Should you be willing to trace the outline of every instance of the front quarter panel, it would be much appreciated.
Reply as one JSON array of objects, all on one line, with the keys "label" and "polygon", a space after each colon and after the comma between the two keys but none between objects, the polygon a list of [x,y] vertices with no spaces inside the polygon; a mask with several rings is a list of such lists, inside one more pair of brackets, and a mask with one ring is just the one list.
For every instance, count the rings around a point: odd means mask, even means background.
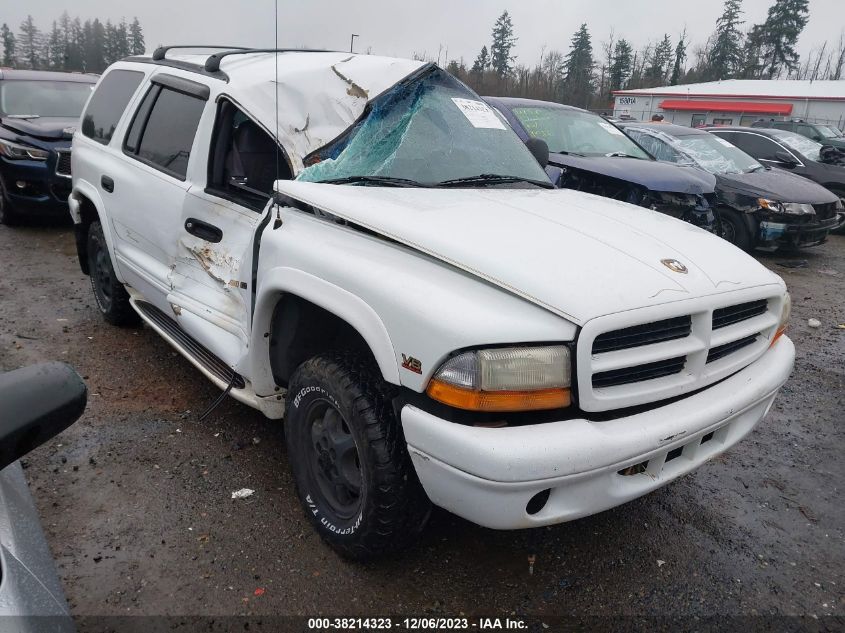
[{"label": "front quarter panel", "polygon": [[[560,317],[462,271],[408,248],[292,209],[282,209],[282,227],[268,226],[262,237],[258,276],[258,293],[253,340],[254,383],[259,394],[274,387],[269,371],[267,337],[273,309],[282,292],[293,292],[339,315],[359,331],[371,348],[386,380],[422,392],[436,369],[454,351],[474,347],[575,340],[576,326]],[[403,362],[412,358],[420,362],[418,370],[403,367]]]}]

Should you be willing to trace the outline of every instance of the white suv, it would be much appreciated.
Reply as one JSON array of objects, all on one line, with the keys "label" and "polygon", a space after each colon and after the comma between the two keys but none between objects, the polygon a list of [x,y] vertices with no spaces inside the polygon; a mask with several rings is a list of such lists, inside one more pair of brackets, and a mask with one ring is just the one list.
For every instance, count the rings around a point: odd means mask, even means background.
[{"label": "white suv", "polygon": [[783,281],[743,252],[703,230],[652,211],[588,194],[551,188],[541,166],[501,117],[463,84],[431,63],[329,52],[225,50],[209,56],[159,50],[150,57],[129,58],[108,68],[91,98],[73,142],[73,192],[70,200],[81,266],[90,277],[99,308],[108,322],[123,326],[144,320],[220,388],[272,418],[284,418],[288,455],[302,503],[316,530],[341,554],[360,559],[396,550],[413,539],[424,526],[431,502],[484,526],[509,530],[573,520],[626,502],[688,472],[738,442],[763,418],[792,368],[795,348],[784,335],[790,302]]}]

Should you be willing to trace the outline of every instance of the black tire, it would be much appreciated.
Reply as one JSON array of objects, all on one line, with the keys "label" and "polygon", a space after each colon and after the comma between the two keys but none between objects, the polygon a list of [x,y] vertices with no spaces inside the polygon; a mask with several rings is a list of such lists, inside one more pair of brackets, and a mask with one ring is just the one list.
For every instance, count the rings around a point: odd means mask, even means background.
[{"label": "black tire", "polygon": [[21,217],[12,206],[11,202],[7,198],[4,186],[1,179],[0,182],[0,224],[11,226],[20,225]]},{"label": "black tire", "polygon": [[118,326],[126,327],[137,326],[140,322],[140,318],[130,304],[130,297],[122,284],[116,277],[100,222],[96,220],[89,225],[87,244],[87,253],[89,269],[89,275],[97,306],[104,319],[109,323]]},{"label": "black tire", "polygon": [[409,546],[424,528],[432,507],[419,482],[407,451],[401,425],[394,411],[392,400],[396,393],[359,353],[348,352],[319,355],[303,363],[292,376],[286,398],[285,433],[288,456],[299,497],[312,526],[330,546],[345,557],[360,561],[388,555]]},{"label": "black tire", "polygon": [[749,252],[754,248],[754,239],[743,216],[736,212],[731,210],[720,210],[720,216],[722,237],[744,251]]}]

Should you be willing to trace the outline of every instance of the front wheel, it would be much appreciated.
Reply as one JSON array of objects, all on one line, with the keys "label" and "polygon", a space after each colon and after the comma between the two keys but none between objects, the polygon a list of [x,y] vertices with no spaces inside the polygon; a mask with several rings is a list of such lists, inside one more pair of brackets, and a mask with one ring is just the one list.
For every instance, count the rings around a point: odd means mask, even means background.
[{"label": "front wheel", "polygon": [[0,180],[0,223],[9,226],[14,226],[20,223],[20,217],[7,198],[2,180]]},{"label": "front wheel", "polygon": [[721,210],[720,214],[722,237],[744,251],[751,251],[754,246],[754,241],[751,233],[743,216],[736,212],[731,210]]},{"label": "front wheel", "polygon": [[393,553],[409,545],[423,529],[430,511],[430,504],[418,480],[407,451],[400,423],[392,406],[394,391],[361,355],[352,352],[320,355],[305,362],[294,372],[287,394],[285,420],[285,435],[289,459],[299,497],[310,522],[323,539],[342,556],[357,560],[364,560]]}]

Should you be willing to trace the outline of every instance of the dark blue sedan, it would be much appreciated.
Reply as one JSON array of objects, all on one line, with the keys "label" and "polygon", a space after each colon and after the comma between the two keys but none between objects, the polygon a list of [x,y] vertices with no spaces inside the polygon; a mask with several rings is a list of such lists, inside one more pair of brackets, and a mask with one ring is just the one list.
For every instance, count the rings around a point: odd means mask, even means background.
[{"label": "dark blue sedan", "polygon": [[0,223],[13,224],[27,217],[40,216],[68,216],[67,198],[71,190],[71,163],[70,159],[71,139],[83,108],[97,80],[96,76],[83,74],[1,69],[0,74]]},{"label": "dark blue sedan", "polygon": [[575,189],[653,209],[715,232],[716,224],[713,208],[715,201],[715,177],[700,170],[660,163],[612,123],[588,111],[555,103],[517,98],[483,97],[503,115],[523,141],[533,138],[543,139],[549,147],[549,164],[546,172],[558,187]]}]

